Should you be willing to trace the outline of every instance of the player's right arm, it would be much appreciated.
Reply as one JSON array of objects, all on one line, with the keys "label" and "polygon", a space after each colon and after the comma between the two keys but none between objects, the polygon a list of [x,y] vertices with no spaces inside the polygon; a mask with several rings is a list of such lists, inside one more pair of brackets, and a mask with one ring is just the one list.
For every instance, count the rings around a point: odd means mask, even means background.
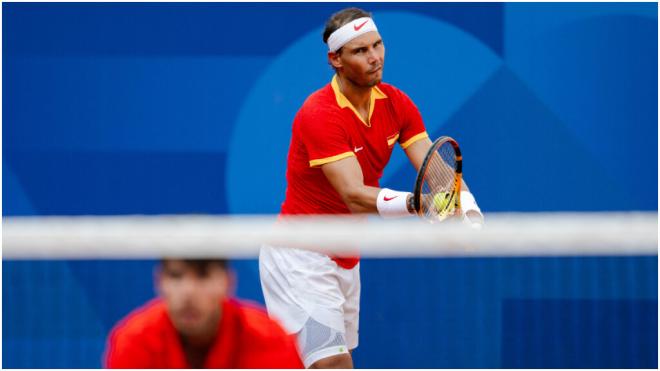
[{"label": "player's right arm", "polygon": [[362,171],[356,156],[351,156],[343,159],[322,165],[322,171],[330,183],[339,194],[344,202],[352,213],[374,213],[378,211],[377,206],[378,195],[381,190],[380,188],[368,186],[364,185],[364,180]]}]

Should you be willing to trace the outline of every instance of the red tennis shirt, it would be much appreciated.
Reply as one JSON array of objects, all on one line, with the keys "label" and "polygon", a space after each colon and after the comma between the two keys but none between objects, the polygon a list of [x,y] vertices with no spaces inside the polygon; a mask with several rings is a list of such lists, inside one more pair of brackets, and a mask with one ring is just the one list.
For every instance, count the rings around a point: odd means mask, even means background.
[{"label": "red tennis shirt", "polygon": [[[204,363],[204,368],[303,368],[294,338],[289,335],[275,322],[269,318],[263,309],[247,304],[242,304],[235,300],[227,300],[222,303],[222,317],[219,324],[217,338],[211,347]],[[121,321],[112,331],[109,337],[105,356],[106,368],[192,368],[186,360],[179,335],[168,316],[165,304],[161,299],[155,299],[142,307],[134,311]]]},{"label": "red tennis shirt", "polygon": [[[297,113],[293,121],[292,136],[288,155],[286,196],[281,208],[281,215],[304,214],[347,214],[351,212],[325,176],[319,166],[351,156],[356,156],[362,170],[365,185],[379,188],[379,180],[397,142],[405,149],[416,141],[428,137],[419,110],[405,93],[391,85],[382,82],[372,89],[370,109],[368,122],[363,121],[357,111],[340,90],[335,76],[330,83],[309,96]],[[333,257],[337,264],[346,269],[353,268],[359,261],[358,257]]]}]

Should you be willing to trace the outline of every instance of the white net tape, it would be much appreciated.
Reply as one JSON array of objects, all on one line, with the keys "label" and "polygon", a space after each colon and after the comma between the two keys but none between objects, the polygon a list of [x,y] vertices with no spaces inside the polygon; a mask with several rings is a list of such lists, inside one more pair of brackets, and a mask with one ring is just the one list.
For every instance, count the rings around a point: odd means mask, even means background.
[{"label": "white net tape", "polygon": [[359,254],[366,257],[475,256],[560,256],[583,255],[658,255],[658,218],[656,212],[631,212],[627,213],[490,213],[486,215],[486,226],[479,232],[459,223],[429,224],[415,218],[387,221],[374,217],[368,219],[317,217],[296,217],[277,223],[274,216],[93,216],[67,217],[5,217],[3,221],[2,253],[4,259],[130,259],[176,257],[205,257],[256,258],[261,244],[312,249],[335,254]]}]

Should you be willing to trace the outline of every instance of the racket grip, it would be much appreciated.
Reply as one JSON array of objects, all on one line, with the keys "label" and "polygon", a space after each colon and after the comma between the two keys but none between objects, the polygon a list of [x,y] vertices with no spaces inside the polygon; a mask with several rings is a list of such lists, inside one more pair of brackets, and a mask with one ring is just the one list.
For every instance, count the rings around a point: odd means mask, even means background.
[{"label": "racket grip", "polygon": [[412,194],[407,195],[406,206],[409,213],[414,215],[417,212],[415,208],[414,202],[414,198]]}]

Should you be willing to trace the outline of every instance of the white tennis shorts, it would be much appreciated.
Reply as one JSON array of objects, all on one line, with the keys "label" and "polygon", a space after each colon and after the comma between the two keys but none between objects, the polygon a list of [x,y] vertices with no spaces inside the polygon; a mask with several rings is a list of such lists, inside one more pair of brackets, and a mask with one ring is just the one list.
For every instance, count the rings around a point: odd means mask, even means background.
[{"label": "white tennis shorts", "polygon": [[306,368],[318,360],[339,354],[347,353],[358,346],[359,305],[360,287],[359,264],[352,269],[345,269],[340,267],[326,255],[312,251],[282,247],[263,246],[260,251],[259,264],[262,289],[269,315],[279,321],[289,334],[297,334],[298,344]]}]

